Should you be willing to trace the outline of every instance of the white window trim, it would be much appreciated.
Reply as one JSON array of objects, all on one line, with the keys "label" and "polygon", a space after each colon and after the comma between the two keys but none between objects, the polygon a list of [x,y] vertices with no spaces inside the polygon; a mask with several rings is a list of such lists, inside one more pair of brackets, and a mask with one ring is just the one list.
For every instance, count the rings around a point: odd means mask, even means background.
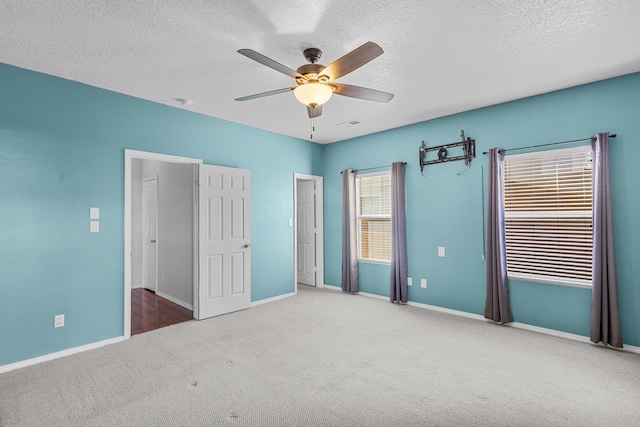
[{"label": "white window trim", "polygon": [[[357,260],[358,262],[383,265],[390,265],[391,261],[375,259],[371,258],[361,258],[361,248],[360,239],[357,235],[357,253],[358,257]],[[387,216],[383,215],[363,215],[361,216],[356,214],[356,227],[358,233],[359,227],[359,218],[370,219],[391,219],[391,215]],[[356,173],[356,179],[364,177],[369,177],[385,175],[391,175],[391,170],[383,171],[372,172],[360,174]],[[358,212],[358,198],[356,194],[356,209]]]},{"label": "white window trim", "polygon": [[566,278],[567,279],[562,279],[555,277],[548,277],[540,275],[531,275],[512,273],[507,276],[509,280],[525,281],[526,282],[539,283],[555,285],[582,288],[589,289],[593,288],[591,284],[586,284],[582,281],[574,280]]},{"label": "white window trim", "polygon": [[586,150],[590,150],[590,146],[576,146],[576,147],[542,150],[516,154],[505,154],[505,160],[519,160],[533,158],[545,155],[550,155],[546,153],[552,153],[560,156],[569,154],[578,153],[582,153]]},{"label": "white window trim", "polygon": [[[587,281],[567,278],[562,278],[520,273],[510,273],[507,270],[507,279],[514,280],[563,286],[591,289],[593,284]],[[589,149],[586,145],[560,149],[553,149],[516,154],[506,155],[504,160],[520,160],[543,156],[547,152],[552,152],[557,155],[563,155],[575,153],[582,153]],[[567,218],[574,217],[584,217],[588,213],[591,217],[593,212],[585,211],[575,211],[557,214],[552,217],[563,217]],[[525,218],[532,217],[525,212],[514,212],[507,216],[505,212],[505,218]],[[533,216],[544,219],[544,214],[539,213]]]}]

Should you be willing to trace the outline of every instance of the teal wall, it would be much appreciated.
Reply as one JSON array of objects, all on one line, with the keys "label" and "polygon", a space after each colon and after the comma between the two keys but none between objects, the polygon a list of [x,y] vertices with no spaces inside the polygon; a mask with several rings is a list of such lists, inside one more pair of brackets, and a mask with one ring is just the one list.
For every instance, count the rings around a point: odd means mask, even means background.
[{"label": "teal wall", "polygon": [[[340,245],[341,213],[341,170],[349,168],[366,168],[402,161],[408,162],[406,179],[407,227],[409,275],[415,282],[409,290],[409,300],[477,314],[483,314],[485,296],[484,221],[487,157],[481,153],[493,147],[514,148],[550,142],[587,138],[599,132],[609,131],[618,135],[611,143],[612,196],[614,203],[614,222],[622,329],[625,344],[640,346],[640,264],[637,260],[640,250],[640,222],[636,221],[640,207],[640,197],[636,186],[640,179],[640,142],[640,73],[617,78],[424,122],[326,146],[324,150],[325,224],[325,252],[325,283],[340,287],[341,277]],[[523,323],[585,336],[589,335],[591,293],[588,289],[512,281],[510,285],[512,310],[516,322]],[[477,155],[468,171],[459,175],[466,167],[462,161],[426,166],[422,176],[419,169],[418,148],[423,139],[428,147],[459,141],[461,129],[476,141]],[[360,290],[388,297],[389,291],[389,269],[387,265],[360,263]],[[437,246],[446,247],[446,258],[437,257]],[[419,278],[426,278],[428,283],[426,290],[419,287]]]},{"label": "teal wall", "polygon": [[[123,335],[124,148],[203,159],[207,163],[250,169],[252,176],[252,297],[254,301],[293,291],[293,228],[287,222],[293,215],[293,172],[324,176],[325,228],[325,283],[340,286],[341,170],[382,165],[407,160],[407,222],[410,277],[428,279],[428,288],[410,287],[410,300],[478,314],[483,313],[485,268],[483,240],[487,159],[481,152],[495,146],[507,148],[586,137],[605,130],[619,134],[611,146],[612,175],[621,312],[625,344],[640,346],[640,286],[640,263],[633,261],[640,252],[640,226],[635,220],[640,204],[634,185],[640,180],[636,159],[640,157],[640,73],[425,122],[343,142],[322,146],[25,70],[0,64],[0,366]],[[511,298],[515,321],[582,335],[589,335],[590,291],[583,289],[512,281]],[[461,128],[476,141],[478,155],[467,172],[462,161],[429,166],[420,174],[417,155],[421,140],[430,146],[458,141]],[[363,263],[360,267],[361,290],[387,296],[389,266]],[[100,234],[89,233],[88,209],[93,206],[101,207]],[[53,315],[66,314],[65,328],[53,329]],[[446,258],[437,258],[437,246],[446,246]]]},{"label": "teal wall", "polygon": [[[322,146],[57,78],[0,64],[0,366],[14,362],[123,335],[124,217],[124,148],[204,159],[204,163],[251,169],[252,237],[252,301],[293,292],[293,229],[287,222],[293,215],[293,173],[322,175]],[[89,209],[93,206],[101,207],[100,233],[89,233]],[[65,313],[66,327],[53,329],[53,316]]]}]

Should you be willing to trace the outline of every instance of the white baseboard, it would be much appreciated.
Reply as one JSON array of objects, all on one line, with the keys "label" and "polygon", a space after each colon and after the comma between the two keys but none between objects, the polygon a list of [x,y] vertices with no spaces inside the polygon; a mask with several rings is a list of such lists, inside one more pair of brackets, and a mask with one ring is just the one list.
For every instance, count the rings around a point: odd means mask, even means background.
[{"label": "white baseboard", "polygon": [[0,366],[0,374],[14,370],[64,357],[74,354],[98,348],[123,341],[125,338],[123,336],[109,339],[69,349],[60,351],[37,357],[9,364]]},{"label": "white baseboard", "polygon": [[616,350],[618,350],[630,352],[638,354],[640,354],[640,347],[636,346],[632,346],[630,345],[624,344],[624,347],[621,349],[610,347]]},{"label": "white baseboard", "polygon": [[[593,345],[604,346],[601,344],[595,344],[591,342],[589,337],[569,333],[541,327],[515,322],[504,325],[506,326],[558,337]],[[429,310],[441,312],[485,322],[493,323],[492,321],[485,318],[481,315],[427,304],[410,301],[406,304],[412,306]],[[608,347],[617,350],[630,352],[640,354],[640,347],[628,345],[624,344],[624,347],[620,349],[612,347]],[[389,301],[389,297],[359,291],[358,295]],[[342,291],[341,287],[329,285],[325,285],[325,288],[337,291]]]},{"label": "white baseboard", "polygon": [[178,305],[191,311],[193,311],[193,306],[169,295],[165,294],[161,292],[156,292],[156,296],[157,295],[174,303]]},{"label": "white baseboard", "polygon": [[[82,346],[60,351],[37,357],[5,365],[0,366],[0,374],[29,366],[57,359],[63,357],[82,352],[102,347],[106,345],[117,343],[125,340],[124,336],[114,338],[93,343]],[[290,297],[296,294],[292,292],[287,294],[277,296],[257,301],[251,303],[251,306],[259,305]],[[158,293],[156,294],[186,308],[193,310],[190,306],[165,294]]]},{"label": "white baseboard", "polygon": [[[0,374],[33,365],[57,359],[63,357],[117,343],[125,340],[125,336],[121,336],[69,349],[60,351],[37,357],[5,365],[0,366]],[[505,326],[521,329],[572,340],[585,343],[592,345],[602,345],[600,344],[593,344],[588,337],[578,335],[536,326],[514,322]],[[407,305],[414,306],[429,310],[447,313],[476,320],[487,322],[491,322],[480,315],[426,304],[409,301]],[[295,296],[294,292],[289,293],[257,301],[251,303],[251,307]],[[625,344],[623,348],[619,349],[611,347],[612,349],[640,354],[640,347]],[[357,295],[389,301],[387,297],[369,293],[361,292]],[[343,291],[340,287],[325,284],[324,288],[334,291]]]},{"label": "white baseboard", "polygon": [[[579,335],[531,325],[515,322],[504,325],[511,327],[558,337],[597,346],[605,346],[600,343],[596,344],[591,341],[589,337]],[[640,354],[640,347],[624,344],[624,348],[606,347],[612,349]]]},{"label": "white baseboard", "polygon": [[476,314],[442,307],[410,301],[406,305],[414,306],[425,309],[439,312],[446,313],[475,320],[484,321],[489,321],[481,315]]},{"label": "white baseboard", "polygon": [[257,306],[263,304],[268,303],[287,298],[291,297],[296,295],[295,292],[290,292],[292,293],[289,293],[273,297],[251,302],[251,307]]}]

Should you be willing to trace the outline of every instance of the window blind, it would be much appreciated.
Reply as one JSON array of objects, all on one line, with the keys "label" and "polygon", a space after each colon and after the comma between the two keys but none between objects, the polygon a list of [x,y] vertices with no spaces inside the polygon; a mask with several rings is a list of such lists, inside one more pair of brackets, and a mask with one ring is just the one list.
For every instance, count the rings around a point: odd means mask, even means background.
[{"label": "window blind", "polygon": [[505,225],[507,254],[507,268],[509,277],[519,279],[590,287],[592,274],[592,167],[590,146],[566,149],[506,156],[504,166]]},{"label": "window blind", "polygon": [[365,174],[356,176],[356,201],[358,244],[358,259],[387,262],[391,261],[391,176],[389,172]]}]

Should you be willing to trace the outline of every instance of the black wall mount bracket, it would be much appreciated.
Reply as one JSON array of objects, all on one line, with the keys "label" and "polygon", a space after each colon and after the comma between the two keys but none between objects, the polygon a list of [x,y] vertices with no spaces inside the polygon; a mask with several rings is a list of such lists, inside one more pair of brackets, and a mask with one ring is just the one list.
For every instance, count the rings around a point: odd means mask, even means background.
[{"label": "black wall mount bracket", "polygon": [[[475,140],[468,137],[465,140],[465,134],[463,129],[461,132],[461,141],[432,147],[426,147],[424,142],[424,140],[419,148],[419,153],[420,169],[422,174],[424,166],[434,164],[460,160],[464,160],[466,165],[470,164],[471,160],[476,157],[475,146]],[[463,154],[453,157],[449,157],[449,148],[461,147]],[[433,160],[425,161],[426,152],[437,151],[438,158]]]}]

